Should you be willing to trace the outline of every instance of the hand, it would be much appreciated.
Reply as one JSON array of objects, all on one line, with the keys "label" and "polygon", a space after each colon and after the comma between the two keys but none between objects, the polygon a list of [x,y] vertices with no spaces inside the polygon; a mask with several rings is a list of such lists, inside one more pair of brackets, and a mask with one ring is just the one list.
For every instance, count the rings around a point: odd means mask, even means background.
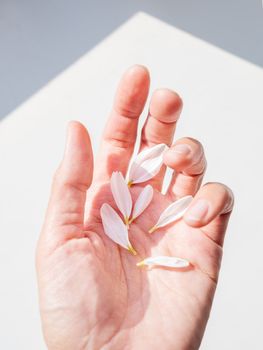
[{"label": "hand", "polygon": [[[64,158],[55,175],[47,214],[37,249],[37,265],[40,307],[45,340],[49,350],[108,349],[174,349],[198,349],[206,326],[218,278],[224,236],[233,203],[232,193],[226,186],[216,183],[209,183],[200,188],[206,165],[203,149],[199,142],[190,138],[179,139],[164,155],[164,163],[174,169],[175,173],[166,195],[160,194],[165,168],[151,182],[155,190],[153,201],[141,216],[130,227],[130,241],[139,254],[135,257],[114,243],[104,234],[99,213],[101,205],[106,201],[116,209],[109,186],[109,180],[113,171],[122,171],[125,175],[136,139],[138,120],[147,98],[150,80],[148,71],[143,66],[133,66],[125,73],[118,87],[112,111],[104,132],[100,152],[93,171],[93,158],[89,136],[84,126],[77,122],[70,122]],[[154,91],[150,104],[149,113],[141,135],[141,149],[161,142],[171,146],[178,117],[182,108],[182,101],[176,93],[165,88]],[[156,221],[161,211],[173,201],[188,194],[195,195],[193,202],[181,221],[160,229],[151,235],[147,231]],[[144,258],[157,255],[177,256],[189,260],[192,266],[185,270],[154,268],[150,270],[137,267],[136,263]],[[132,196],[136,197],[144,182],[141,186],[135,185],[131,187]]]}]

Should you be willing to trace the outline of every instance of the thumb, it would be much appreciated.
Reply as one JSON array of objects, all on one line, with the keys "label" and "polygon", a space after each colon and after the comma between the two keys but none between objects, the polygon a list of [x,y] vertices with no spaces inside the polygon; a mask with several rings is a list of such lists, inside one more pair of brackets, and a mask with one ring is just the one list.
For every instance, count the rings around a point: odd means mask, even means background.
[{"label": "thumb", "polygon": [[92,180],[93,168],[93,159],[91,143],[87,130],[81,123],[72,120],[68,126],[66,145],[63,159],[54,177],[51,194],[42,235],[48,236],[48,241],[59,243],[75,237],[80,237],[82,234],[84,214],[84,210],[86,198],[86,192],[90,185]]}]

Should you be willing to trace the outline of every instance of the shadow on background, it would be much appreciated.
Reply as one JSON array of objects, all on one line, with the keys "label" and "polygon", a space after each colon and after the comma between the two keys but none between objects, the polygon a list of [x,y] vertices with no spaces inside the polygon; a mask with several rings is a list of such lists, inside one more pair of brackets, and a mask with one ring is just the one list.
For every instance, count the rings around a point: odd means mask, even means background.
[{"label": "shadow on background", "polygon": [[23,0],[2,0],[0,4],[0,120],[55,76],[83,55],[113,30],[138,11],[143,11],[177,27],[187,31],[209,42],[258,65],[263,66],[263,52],[262,48],[263,28],[263,12],[261,0],[222,0],[218,1],[202,0],[161,0],[134,0],[130,1],[114,0],[77,0],[73,1],[65,0]]}]

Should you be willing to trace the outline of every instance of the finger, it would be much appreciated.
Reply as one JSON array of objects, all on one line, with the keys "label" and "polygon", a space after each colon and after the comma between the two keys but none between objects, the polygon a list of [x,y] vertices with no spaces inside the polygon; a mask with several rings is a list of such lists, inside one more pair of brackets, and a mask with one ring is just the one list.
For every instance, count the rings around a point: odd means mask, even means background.
[{"label": "finger", "polygon": [[174,170],[174,171],[170,184],[166,193],[174,200],[187,195],[194,195],[200,187],[205,172],[206,166],[206,161],[204,151],[201,143],[194,139],[190,138],[182,138],[175,143],[164,155],[164,164]]},{"label": "finger", "polygon": [[112,172],[117,170],[123,172],[125,175],[133,151],[137,133],[138,120],[143,109],[148,95],[150,80],[149,72],[144,66],[136,65],[129,68],[124,74],[119,84],[114,101],[113,107],[103,135],[98,161],[99,166],[96,169],[95,178],[106,182],[111,175]]},{"label": "finger", "polygon": [[218,183],[208,183],[199,190],[184,216],[184,220],[189,226],[201,228],[213,240],[219,244],[223,243],[224,236],[230,214],[233,208],[234,198],[232,191],[225,185]]},{"label": "finger", "polygon": [[86,197],[86,192],[92,181],[93,167],[93,161],[92,150],[89,136],[85,127],[78,122],[70,122],[68,128],[66,145],[63,159],[55,175],[52,187],[52,191],[48,208],[44,227],[43,234],[52,236],[51,239],[61,241],[82,235],[82,231],[84,215],[84,209]]},{"label": "finger", "polygon": [[[141,145],[140,150],[153,146],[157,144],[164,143],[170,146],[173,140],[174,135],[177,121],[180,115],[182,108],[182,101],[178,94],[168,89],[159,89],[154,92],[150,102],[149,113],[146,121],[142,131],[141,141]],[[164,176],[165,171],[165,167],[163,167],[157,176],[150,182],[158,189],[160,189],[162,185],[162,180]]]}]

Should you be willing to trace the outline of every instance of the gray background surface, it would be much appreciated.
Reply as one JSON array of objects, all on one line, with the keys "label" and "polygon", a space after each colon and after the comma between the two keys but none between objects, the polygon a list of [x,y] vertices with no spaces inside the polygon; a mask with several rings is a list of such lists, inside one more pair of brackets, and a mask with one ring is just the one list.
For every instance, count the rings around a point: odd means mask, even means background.
[{"label": "gray background surface", "polygon": [[71,1],[67,0],[48,0],[44,1],[36,0],[1,0],[0,5],[0,119],[4,117],[49,81],[93,47],[113,30],[138,11],[143,11],[159,18],[173,25],[258,65],[263,66],[263,50],[262,46],[263,30],[263,15],[262,2],[258,0],[222,0],[218,1],[204,0],[135,0],[131,1],[111,0],[98,0],[94,1],[86,0]]}]

